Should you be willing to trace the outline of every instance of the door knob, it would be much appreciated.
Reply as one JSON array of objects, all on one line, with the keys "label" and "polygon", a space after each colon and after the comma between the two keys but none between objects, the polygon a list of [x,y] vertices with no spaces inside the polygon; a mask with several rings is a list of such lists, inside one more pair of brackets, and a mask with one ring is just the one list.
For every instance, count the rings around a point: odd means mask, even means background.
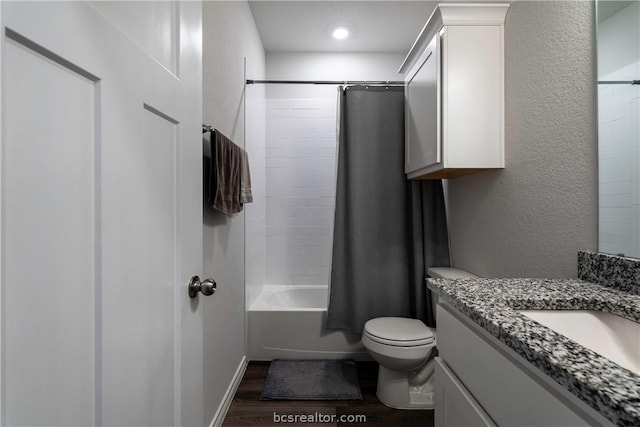
[{"label": "door knob", "polygon": [[188,294],[190,298],[196,298],[199,291],[206,296],[212,295],[216,291],[217,285],[215,281],[211,278],[204,280],[201,283],[199,276],[193,276],[190,280],[188,288]]}]

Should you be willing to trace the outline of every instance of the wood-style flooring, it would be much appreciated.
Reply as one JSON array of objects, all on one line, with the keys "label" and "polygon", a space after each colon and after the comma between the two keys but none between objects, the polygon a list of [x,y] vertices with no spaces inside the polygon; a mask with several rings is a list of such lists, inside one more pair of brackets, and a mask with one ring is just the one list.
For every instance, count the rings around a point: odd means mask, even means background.
[{"label": "wood-style flooring", "polygon": [[[363,399],[347,401],[261,401],[260,397],[270,362],[250,362],[224,421],[223,426],[229,427],[236,426],[272,426],[276,425],[299,426],[336,426],[401,427],[410,426],[433,427],[433,410],[398,410],[387,407],[378,401],[376,396],[377,372],[378,365],[374,362],[357,362],[358,373]],[[286,415],[305,414],[312,415],[316,413],[327,415],[366,415],[366,422],[354,423],[275,423],[274,418],[274,413],[278,416]]]}]

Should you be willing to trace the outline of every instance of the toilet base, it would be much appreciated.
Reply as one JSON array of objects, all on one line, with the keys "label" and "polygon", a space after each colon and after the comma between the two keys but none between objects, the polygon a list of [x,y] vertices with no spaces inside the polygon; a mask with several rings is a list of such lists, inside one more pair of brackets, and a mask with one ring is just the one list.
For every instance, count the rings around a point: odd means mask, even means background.
[{"label": "toilet base", "polygon": [[379,371],[377,389],[376,395],[381,402],[387,406],[397,409],[409,409],[426,410],[434,408],[434,394],[433,375],[431,374],[426,382],[420,385],[411,385],[413,379],[417,377],[427,369],[433,370],[429,365],[433,364],[433,358],[422,368],[417,371],[411,372],[394,371],[379,365]]}]

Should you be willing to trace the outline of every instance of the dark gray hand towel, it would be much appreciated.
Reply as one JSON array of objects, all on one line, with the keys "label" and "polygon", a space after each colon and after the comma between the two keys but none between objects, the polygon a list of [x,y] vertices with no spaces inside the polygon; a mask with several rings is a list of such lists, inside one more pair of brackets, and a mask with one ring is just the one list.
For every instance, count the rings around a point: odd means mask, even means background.
[{"label": "dark gray hand towel", "polygon": [[241,150],[242,163],[241,182],[240,200],[241,204],[253,202],[251,183],[250,170],[249,165],[248,154],[245,150]]},{"label": "dark gray hand towel", "polygon": [[220,132],[217,130],[212,133],[213,137],[210,137],[211,147],[210,179],[209,186],[209,202],[215,209],[228,214],[238,213],[242,211],[242,205],[240,201],[242,163],[241,148]]}]

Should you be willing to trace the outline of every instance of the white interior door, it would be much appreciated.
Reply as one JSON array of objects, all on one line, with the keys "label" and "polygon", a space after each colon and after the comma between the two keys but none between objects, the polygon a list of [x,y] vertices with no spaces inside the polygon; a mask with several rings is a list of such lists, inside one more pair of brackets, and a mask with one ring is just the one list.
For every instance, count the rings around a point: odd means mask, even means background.
[{"label": "white interior door", "polygon": [[2,75],[1,98],[2,102],[0,263],[1,295],[1,425],[136,425],[202,425],[202,316],[197,301],[188,299],[187,279],[202,270],[201,145],[201,5],[197,2],[0,2]]}]

